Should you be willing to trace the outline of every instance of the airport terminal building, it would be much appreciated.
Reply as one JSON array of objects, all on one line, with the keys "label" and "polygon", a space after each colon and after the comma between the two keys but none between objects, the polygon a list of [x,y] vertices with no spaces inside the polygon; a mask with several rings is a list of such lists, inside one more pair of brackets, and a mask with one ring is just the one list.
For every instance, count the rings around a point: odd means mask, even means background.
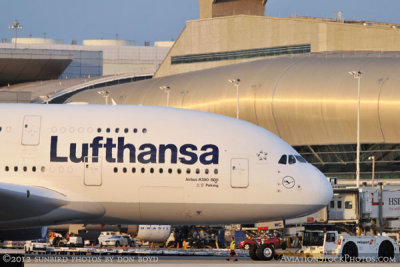
[{"label": "airport terminal building", "polygon": [[186,26],[156,73],[156,77],[164,76],[198,70],[250,61],[266,57],[297,54],[340,51],[400,51],[400,26],[396,24],[383,23],[366,21],[352,21],[344,20],[344,15],[340,13],[334,19],[302,17],[295,17],[281,18],[264,16],[267,0],[240,0],[236,1],[198,0],[200,4],[200,19],[187,22]]},{"label": "airport terminal building", "polygon": [[[52,79],[68,79],[126,74],[127,73],[139,75],[153,75],[166,55],[173,43],[174,42],[157,42],[151,47],[149,42],[144,46],[136,46],[135,41],[117,40],[84,40],[82,45],[78,45],[75,41],[71,44],[64,44],[64,40],[45,38],[13,38],[11,43],[7,43],[5,39],[0,45],[0,65],[1,74],[0,79],[0,86],[6,84],[14,84],[24,82],[49,80]],[[43,73],[34,73],[40,69]]]}]

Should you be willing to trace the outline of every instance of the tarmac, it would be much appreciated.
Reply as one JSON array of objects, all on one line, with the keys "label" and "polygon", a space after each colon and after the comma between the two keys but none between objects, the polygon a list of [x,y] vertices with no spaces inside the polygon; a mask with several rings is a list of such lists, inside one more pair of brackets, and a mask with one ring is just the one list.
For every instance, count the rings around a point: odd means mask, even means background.
[{"label": "tarmac", "polygon": [[331,267],[354,266],[372,267],[391,266],[400,266],[400,262],[391,263],[367,262],[354,263],[332,262],[298,261],[282,260],[274,260],[265,262],[252,260],[246,256],[239,257],[239,261],[226,261],[226,256],[178,256],[168,255],[170,256],[158,255],[51,255],[47,254],[37,255],[24,255],[22,250],[0,250],[2,262],[0,267],[17,266],[10,264],[23,261],[25,266],[40,267],[40,266],[49,267],[53,265],[64,267],[84,267],[93,266],[110,267],[134,265],[145,265],[146,267],[165,266],[188,266],[199,267],[216,265],[233,266],[270,266],[285,267],[300,266],[304,267],[308,266],[319,267],[327,266]]},{"label": "tarmac", "polygon": [[132,265],[138,266],[143,264],[147,267],[176,266],[202,267],[215,265],[234,266],[274,266],[281,267],[304,266],[323,267],[327,266],[331,267],[354,266],[379,267],[387,265],[388,266],[400,266],[400,263],[389,263],[385,264],[379,263],[368,263],[364,262],[360,263],[347,263],[315,262],[286,262],[283,260],[275,260],[267,262],[252,261],[249,257],[242,257],[236,262],[232,260],[228,262],[225,257],[207,256],[105,256],[71,255],[44,255],[35,257],[25,256],[24,258],[25,266],[40,267],[40,266],[47,267],[54,265],[65,267],[86,267],[90,266],[115,267],[123,265],[127,266]]}]

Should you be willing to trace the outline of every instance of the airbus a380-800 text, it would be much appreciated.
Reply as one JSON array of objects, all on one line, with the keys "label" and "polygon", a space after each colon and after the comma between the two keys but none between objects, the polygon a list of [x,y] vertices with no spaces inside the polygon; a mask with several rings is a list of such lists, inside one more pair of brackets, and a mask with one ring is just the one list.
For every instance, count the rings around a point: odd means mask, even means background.
[{"label": "airbus a380-800 text", "polygon": [[79,223],[84,224],[184,224],[250,223],[307,215],[327,205],[332,196],[332,188],[324,175],[300,156],[291,146],[265,129],[244,121],[209,113],[169,108],[136,106],[74,105],[42,105],[4,104],[0,107],[0,159],[0,229]]}]

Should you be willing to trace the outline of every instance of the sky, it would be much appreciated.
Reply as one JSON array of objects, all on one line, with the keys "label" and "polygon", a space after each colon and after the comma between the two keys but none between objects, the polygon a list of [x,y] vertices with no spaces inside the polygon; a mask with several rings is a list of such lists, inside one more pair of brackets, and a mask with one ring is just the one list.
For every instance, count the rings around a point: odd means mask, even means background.
[{"label": "sky", "polygon": [[[146,41],[163,41],[176,40],[184,27],[187,20],[194,20],[199,18],[199,7],[198,0],[0,0],[0,39],[7,38],[9,42],[15,33],[7,27],[16,19],[24,26],[17,34],[21,37],[42,37],[63,39],[67,44],[76,39],[80,45],[84,39],[115,39],[118,33],[118,39],[127,40],[135,40],[137,45],[142,45]],[[332,18],[341,10],[346,20],[368,20],[400,24],[400,0],[268,0],[266,7],[266,16],[285,17],[293,15]]]}]

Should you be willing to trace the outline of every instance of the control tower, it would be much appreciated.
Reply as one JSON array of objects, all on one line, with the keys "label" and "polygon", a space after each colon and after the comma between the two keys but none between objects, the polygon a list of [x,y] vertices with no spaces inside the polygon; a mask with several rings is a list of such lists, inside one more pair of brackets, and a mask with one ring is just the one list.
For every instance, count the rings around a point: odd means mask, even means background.
[{"label": "control tower", "polygon": [[265,5],[268,0],[198,0],[200,4],[200,19],[209,18],[228,16],[237,15],[250,15],[265,16]]}]

